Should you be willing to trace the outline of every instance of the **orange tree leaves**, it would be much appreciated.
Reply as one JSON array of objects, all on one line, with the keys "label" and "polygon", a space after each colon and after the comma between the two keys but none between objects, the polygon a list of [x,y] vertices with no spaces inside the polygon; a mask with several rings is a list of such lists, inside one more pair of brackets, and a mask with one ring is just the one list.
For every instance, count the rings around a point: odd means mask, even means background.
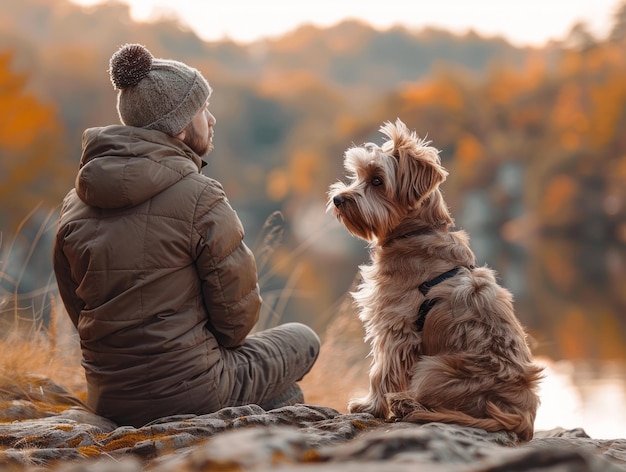
[{"label": "orange tree leaves", "polygon": [[54,164],[60,150],[60,135],[62,128],[57,121],[54,107],[40,102],[36,97],[26,91],[27,79],[24,75],[17,74],[11,68],[12,54],[3,51],[0,55],[0,202],[12,201],[11,206],[3,205],[3,212],[0,216],[0,227],[4,230],[11,230],[15,228],[19,220],[41,201],[53,196],[59,198],[59,188],[55,188],[55,178],[64,171]]}]

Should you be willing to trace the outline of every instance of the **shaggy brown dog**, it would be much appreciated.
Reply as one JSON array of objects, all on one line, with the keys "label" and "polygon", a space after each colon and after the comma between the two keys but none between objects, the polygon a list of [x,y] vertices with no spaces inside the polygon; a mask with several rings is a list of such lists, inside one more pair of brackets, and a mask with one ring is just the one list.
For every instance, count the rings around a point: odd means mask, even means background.
[{"label": "shaggy brown dog", "polygon": [[353,296],[360,310],[359,316],[365,326],[365,338],[371,345],[370,389],[366,397],[349,401],[349,412],[364,412],[380,417],[412,422],[443,422],[495,431],[514,431],[521,440],[531,440],[539,400],[536,392],[542,369],[534,365],[523,328],[515,316],[510,292],[498,285],[493,271],[486,267],[476,267],[466,232],[450,230],[454,223],[439,188],[448,174],[440,163],[438,152],[398,120],[394,123],[387,122],[379,130],[390,139],[380,147],[371,143],[346,150],[344,165],[350,179],[348,184],[337,182],[330,187],[328,206],[352,234],[371,243],[371,263],[360,267],[362,282]]}]

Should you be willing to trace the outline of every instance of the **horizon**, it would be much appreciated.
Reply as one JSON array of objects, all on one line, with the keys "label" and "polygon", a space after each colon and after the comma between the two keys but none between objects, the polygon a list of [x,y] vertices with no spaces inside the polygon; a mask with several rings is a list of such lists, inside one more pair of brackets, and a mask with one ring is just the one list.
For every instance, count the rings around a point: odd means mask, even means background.
[{"label": "horizon", "polygon": [[[382,31],[399,25],[413,31],[428,28],[444,29],[456,34],[463,34],[472,31],[486,37],[502,37],[514,45],[521,47],[540,47],[552,41],[565,39],[575,23],[584,23],[592,34],[600,39],[604,38],[610,30],[613,16],[621,0],[573,0],[565,7],[540,0],[529,0],[512,4],[482,0],[468,3],[463,0],[440,0],[427,5],[408,4],[402,0],[388,0],[383,9],[378,2],[357,2],[353,0],[320,0],[313,5],[290,4],[286,6],[276,0],[260,3],[249,0],[232,0],[220,6],[219,17],[212,16],[210,3],[190,0],[119,0],[129,6],[132,19],[141,22],[148,22],[164,18],[175,18],[194,32],[204,41],[217,41],[227,39],[242,43],[251,43],[282,36],[304,25],[312,25],[323,28],[333,26],[345,20],[352,19],[360,20]],[[108,0],[70,0],[74,4],[86,7],[104,3]]]}]

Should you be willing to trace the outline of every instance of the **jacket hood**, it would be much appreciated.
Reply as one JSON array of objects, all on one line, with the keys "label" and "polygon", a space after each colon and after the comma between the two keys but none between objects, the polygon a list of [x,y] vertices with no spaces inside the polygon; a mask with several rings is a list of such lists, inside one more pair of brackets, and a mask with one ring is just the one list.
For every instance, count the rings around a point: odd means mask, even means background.
[{"label": "jacket hood", "polygon": [[87,129],[83,135],[83,150],[80,163],[80,169],[76,178],[75,185],[78,196],[89,206],[100,208],[126,208],[139,205],[182,179],[190,173],[198,173],[202,165],[200,157],[181,141],[159,131],[119,125]]}]

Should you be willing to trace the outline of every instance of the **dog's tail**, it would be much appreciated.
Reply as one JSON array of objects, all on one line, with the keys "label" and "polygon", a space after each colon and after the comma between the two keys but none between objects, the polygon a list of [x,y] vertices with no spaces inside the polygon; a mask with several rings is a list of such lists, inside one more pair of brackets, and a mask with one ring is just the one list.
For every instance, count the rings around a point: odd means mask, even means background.
[{"label": "dog's tail", "polygon": [[528,415],[517,413],[507,413],[503,411],[491,402],[487,402],[486,408],[487,414],[491,416],[487,418],[476,418],[460,411],[444,409],[430,410],[412,410],[400,420],[409,422],[418,423],[438,422],[482,429],[489,432],[506,431],[512,431],[516,433],[519,438],[524,441],[529,441],[533,436],[533,428],[534,418],[527,417]]}]

